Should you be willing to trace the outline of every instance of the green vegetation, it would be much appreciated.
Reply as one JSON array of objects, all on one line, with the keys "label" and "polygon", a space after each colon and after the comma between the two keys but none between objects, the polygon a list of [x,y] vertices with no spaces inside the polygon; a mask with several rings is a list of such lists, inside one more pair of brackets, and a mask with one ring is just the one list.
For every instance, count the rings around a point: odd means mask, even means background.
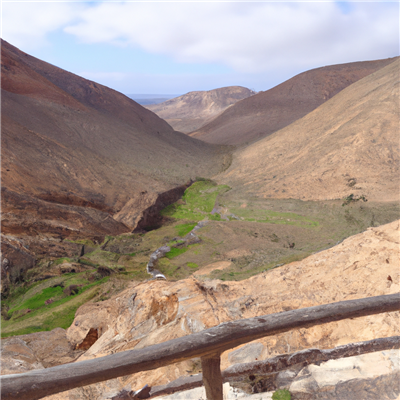
[{"label": "green vegetation", "polygon": [[[398,203],[366,203],[365,197],[350,195],[345,199],[347,207],[342,206],[342,200],[317,202],[294,200],[252,199],[238,200],[238,193],[233,193],[227,187],[203,178],[187,189],[183,199],[163,210],[161,214],[171,217],[165,225],[149,232],[106,237],[101,245],[87,240],[75,241],[91,247],[91,252],[81,257],[66,257],[43,260],[37,268],[28,271],[24,282],[12,287],[8,296],[2,303],[2,337],[69,326],[73,320],[76,309],[88,300],[101,301],[107,299],[125,288],[129,281],[143,281],[150,278],[145,269],[151,253],[160,246],[169,245],[172,250],[159,260],[157,267],[169,280],[185,279],[204,266],[220,261],[232,261],[223,269],[210,272],[205,277],[230,281],[243,280],[267,270],[305,258],[311,254],[333,246],[349,236],[363,231],[369,227],[384,224],[399,218],[400,212]],[[200,220],[209,220],[197,233],[200,243],[187,246],[180,238],[186,236]],[[78,292],[68,297],[63,290],[71,285],[78,285]],[[217,204],[222,215],[210,214]],[[63,262],[71,262],[72,268],[59,268]],[[76,271],[62,274],[63,270]]]},{"label": "green vegetation", "polygon": [[44,302],[52,298],[58,298],[62,297],[63,293],[63,288],[59,286],[55,287],[49,287],[42,290],[42,292],[35,295],[29,298],[24,302],[16,307],[10,310],[10,312],[23,309],[36,309],[44,306]]},{"label": "green vegetation", "polygon": [[210,180],[201,180],[196,182],[186,190],[182,198],[184,205],[182,201],[172,204],[161,211],[161,215],[171,217],[177,219],[185,219],[193,221],[200,221],[206,218],[206,217],[211,220],[221,220],[220,216],[217,214],[211,214],[218,196],[231,189],[226,185],[218,185],[214,182]]},{"label": "green vegetation", "polygon": [[[46,330],[51,330],[57,327],[65,328],[69,327],[73,320],[77,308],[92,298],[97,294],[97,288],[107,283],[109,276],[93,282],[89,282],[87,273],[83,272],[78,274],[66,274],[60,277],[53,278],[26,286],[23,294],[18,296],[15,292],[6,300],[2,302],[2,307],[7,310],[7,319],[2,311],[2,337],[15,336],[13,335],[31,333]],[[80,284],[76,293],[69,296],[62,289],[71,285],[75,285],[80,282]]]},{"label": "green vegetation", "polygon": [[70,258],[66,257],[62,257],[62,258],[57,259],[54,261],[54,265],[58,265],[63,263],[65,262],[69,262],[71,261]]},{"label": "green vegetation", "polygon": [[362,202],[366,202],[368,201],[365,195],[355,196],[354,194],[350,194],[350,195],[344,198],[344,203],[343,201],[342,206],[345,206],[351,203],[354,203],[359,201],[360,200],[364,201]]},{"label": "green vegetation", "polygon": [[275,391],[272,396],[272,399],[275,400],[291,400],[291,396],[290,392],[286,389],[281,389],[276,391]]},{"label": "green vegetation", "polygon": [[164,255],[169,259],[171,259],[181,254],[185,253],[188,249],[188,247],[173,247],[169,252]]},{"label": "green vegetation", "polygon": [[258,209],[254,207],[250,209],[246,208],[232,208],[231,211],[236,215],[240,217],[244,220],[252,222],[261,222],[275,224],[280,224],[300,226],[311,227],[319,227],[319,222],[310,218],[309,217],[290,212],[275,212],[277,211]]},{"label": "green vegetation", "polygon": [[189,232],[191,232],[196,225],[195,223],[188,223],[186,224],[182,224],[175,226],[176,231],[178,236],[182,237],[186,236]]}]

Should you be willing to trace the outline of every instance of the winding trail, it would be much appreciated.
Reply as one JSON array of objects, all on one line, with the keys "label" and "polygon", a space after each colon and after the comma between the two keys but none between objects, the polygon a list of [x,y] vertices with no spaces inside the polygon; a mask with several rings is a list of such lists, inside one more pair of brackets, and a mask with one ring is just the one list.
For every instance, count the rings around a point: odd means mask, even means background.
[{"label": "winding trail", "polygon": [[[160,272],[156,267],[160,258],[165,257],[166,253],[170,252],[172,247],[164,245],[155,250],[150,256],[150,260],[147,264],[146,270],[151,276],[152,274],[153,279],[162,279],[166,280],[165,275]],[[182,239],[183,243],[187,243],[188,242],[193,243],[200,242],[200,238],[194,233],[199,229],[205,226],[209,219],[205,219],[201,221]]]}]

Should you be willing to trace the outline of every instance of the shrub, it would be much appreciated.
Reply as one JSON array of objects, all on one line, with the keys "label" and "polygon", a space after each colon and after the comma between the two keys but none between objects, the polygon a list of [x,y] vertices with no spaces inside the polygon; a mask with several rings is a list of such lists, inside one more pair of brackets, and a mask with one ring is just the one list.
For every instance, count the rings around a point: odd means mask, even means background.
[{"label": "shrub", "polygon": [[343,201],[342,206],[345,206],[351,203],[356,202],[360,200],[364,201],[362,202],[366,202],[368,201],[365,195],[358,196],[358,197],[353,194],[350,194],[350,195],[344,198],[344,203]]},{"label": "shrub", "polygon": [[291,396],[290,392],[286,389],[282,389],[275,391],[273,395],[272,394],[272,399],[275,400],[291,400]]}]

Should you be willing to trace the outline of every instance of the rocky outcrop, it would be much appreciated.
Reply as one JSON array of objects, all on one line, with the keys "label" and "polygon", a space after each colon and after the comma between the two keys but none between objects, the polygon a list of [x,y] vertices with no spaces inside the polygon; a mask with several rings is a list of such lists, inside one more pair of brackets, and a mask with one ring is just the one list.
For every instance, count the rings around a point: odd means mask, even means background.
[{"label": "rocky outcrop", "polygon": [[120,211],[113,216],[114,220],[121,222],[133,230],[137,231],[153,229],[161,226],[163,218],[160,214],[160,211],[169,205],[172,204],[181,198],[185,191],[193,182],[191,181],[185,184],[161,193],[149,193],[145,190],[129,200]]},{"label": "rocky outcrop", "polygon": [[46,368],[75,361],[83,351],[74,351],[66,336],[66,331],[61,328],[57,328],[49,332],[41,332],[3,339],[1,342],[1,361],[2,367],[1,371],[2,375],[30,371],[30,370]]},{"label": "rocky outcrop", "polygon": [[290,385],[286,385],[291,393],[293,400],[345,400],[349,399],[360,400],[376,400],[397,399],[400,395],[400,367],[399,350],[387,350],[389,351],[371,353],[339,360],[333,360],[321,363],[320,365],[310,365],[300,371]]},{"label": "rocky outcrop", "polygon": [[[309,365],[296,371],[286,371],[279,373],[276,379],[277,390],[289,390],[292,400],[394,400],[400,397],[400,363],[398,350],[388,350],[380,352],[376,352]],[[265,390],[257,392],[258,389],[263,389],[261,385],[254,384],[255,394],[249,394],[237,388],[235,384],[224,383],[224,399],[231,400],[240,398],[251,400],[270,400],[275,390]],[[204,386],[156,398],[162,400],[206,400]],[[254,376],[249,378],[257,379]],[[257,382],[262,383],[262,379]]]},{"label": "rocky outcrop", "polygon": [[2,256],[1,261],[1,293],[2,297],[7,295],[11,285],[23,280],[24,275],[27,270],[34,267],[36,261],[34,256],[30,253],[29,249],[24,246],[21,240],[15,238],[2,236],[1,241],[1,252]]}]

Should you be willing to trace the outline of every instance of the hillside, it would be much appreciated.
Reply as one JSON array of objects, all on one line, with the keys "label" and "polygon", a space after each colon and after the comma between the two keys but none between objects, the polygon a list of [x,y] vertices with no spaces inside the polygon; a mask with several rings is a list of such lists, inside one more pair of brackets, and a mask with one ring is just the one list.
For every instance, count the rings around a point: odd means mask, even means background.
[{"label": "hillside", "polygon": [[[222,170],[227,160],[221,148],[207,144],[175,131],[159,117],[118,92],[70,73],[26,54],[2,40],[2,143],[2,232],[6,236],[2,249],[10,259],[17,253],[30,253],[34,258],[39,253],[48,253],[50,246],[54,255],[62,256],[63,239],[68,238],[95,238],[100,241],[105,235],[125,232],[133,230],[141,212],[156,202],[159,193],[172,190],[199,176],[208,176]],[[175,201],[184,190],[180,188],[177,193],[169,192],[169,201]],[[122,222],[112,217],[127,205]]]},{"label": "hillside", "polygon": [[399,73],[400,59],[362,79],[342,91],[312,112],[289,126],[237,152],[230,168],[218,177],[219,182],[232,186],[236,192],[236,196],[255,196],[263,198],[314,200],[340,199],[353,193],[353,198],[358,198],[363,195],[369,200],[382,201],[398,201],[399,197],[399,82]]},{"label": "hillside", "polygon": [[246,88],[238,86],[232,86],[206,91],[194,91],[159,104],[146,106],[150,110],[154,112],[160,117],[167,121],[175,130],[186,133],[192,132],[200,128],[236,102],[254,95],[256,92]]},{"label": "hillside", "polygon": [[269,135],[283,128],[307,114],[334,96],[339,92],[353,83],[389,64],[396,60],[392,59],[350,63],[323,67],[304,72],[271,89],[257,94],[241,101],[232,106],[206,125],[191,134],[191,136],[212,143],[236,145],[253,142]]}]

